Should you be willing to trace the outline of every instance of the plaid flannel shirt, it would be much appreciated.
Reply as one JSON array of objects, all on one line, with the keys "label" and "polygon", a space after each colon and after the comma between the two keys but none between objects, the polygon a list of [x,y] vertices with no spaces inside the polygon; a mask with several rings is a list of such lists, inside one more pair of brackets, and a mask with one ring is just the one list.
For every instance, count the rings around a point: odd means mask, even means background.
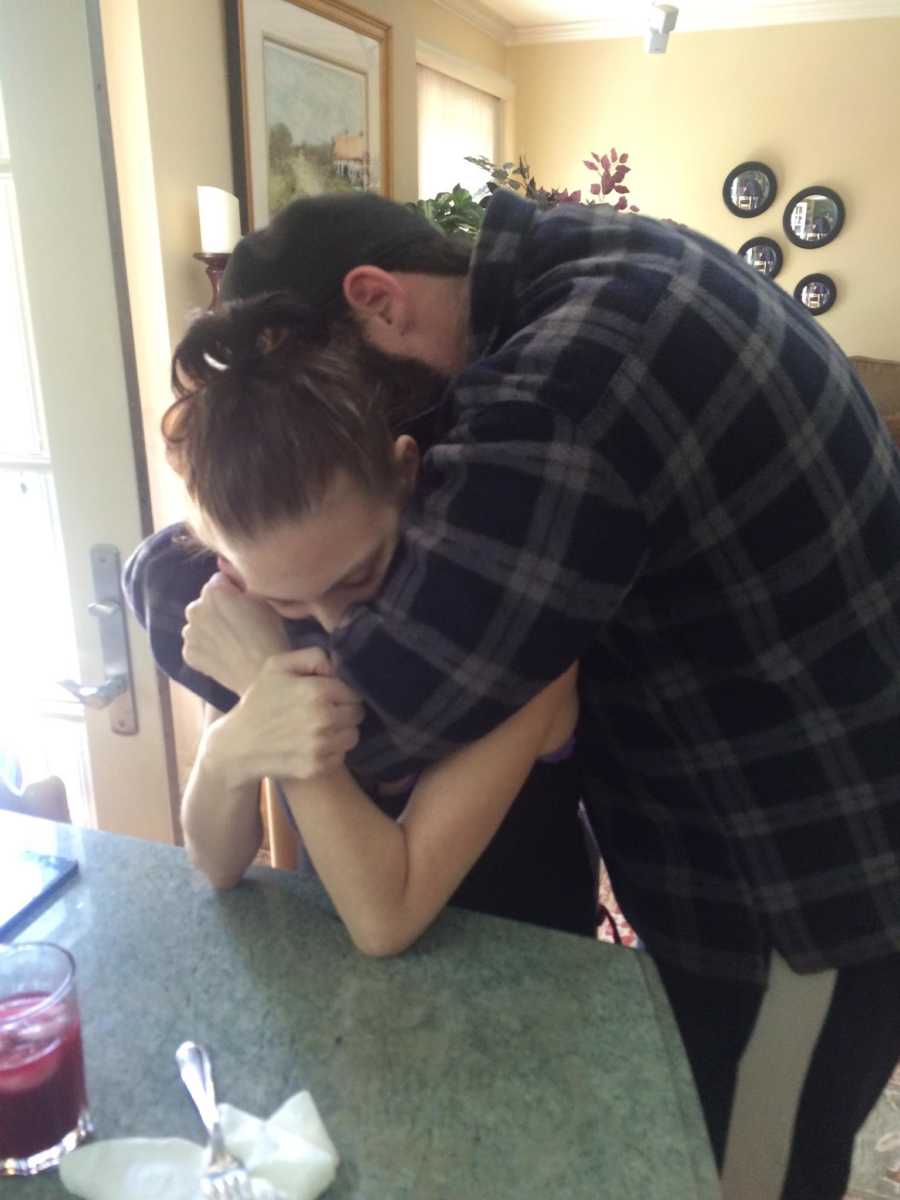
[{"label": "plaid flannel shirt", "polygon": [[[654,955],[695,972],[761,982],[772,945],[800,972],[856,963],[900,952],[900,459],[845,356],[801,306],[732,253],[695,233],[650,219],[566,205],[544,214],[509,193],[498,193],[489,208],[471,271],[472,341],[470,364],[452,384],[452,432],[426,455],[420,489],[377,601],[357,607],[329,641],[342,676],[366,698],[370,712],[354,765],[381,774],[399,773],[486,733],[577,659],[581,662],[579,747],[586,799],[618,897]],[[215,564],[185,560],[168,530],[138,548],[126,571],[127,588],[163,669],[222,708],[234,699],[180,662],[182,612]]]}]

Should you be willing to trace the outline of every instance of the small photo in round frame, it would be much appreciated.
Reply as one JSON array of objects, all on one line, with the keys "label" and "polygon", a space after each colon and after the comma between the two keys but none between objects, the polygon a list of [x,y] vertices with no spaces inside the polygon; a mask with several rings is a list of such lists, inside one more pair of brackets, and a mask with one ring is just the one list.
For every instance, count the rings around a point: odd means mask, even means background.
[{"label": "small photo in round frame", "polygon": [[766,211],[774,201],[777,190],[777,182],[774,172],[765,163],[750,161],[738,165],[727,175],[723,185],[723,197],[726,207],[735,215],[742,218],[756,217]]},{"label": "small photo in round frame", "polygon": [[783,226],[785,234],[793,245],[806,249],[814,249],[829,244],[840,234],[845,218],[845,208],[842,198],[832,189],[819,184],[800,190],[788,203],[783,214]]},{"label": "small photo in round frame", "polygon": [[798,283],[794,291],[794,297],[809,311],[814,315],[819,316],[831,309],[837,300],[837,289],[834,280],[829,276],[817,273],[805,276]]},{"label": "small photo in round frame", "polygon": [[774,279],[781,270],[783,263],[783,253],[777,242],[767,237],[757,237],[749,240],[742,245],[738,251],[738,255],[750,266],[769,279]]}]

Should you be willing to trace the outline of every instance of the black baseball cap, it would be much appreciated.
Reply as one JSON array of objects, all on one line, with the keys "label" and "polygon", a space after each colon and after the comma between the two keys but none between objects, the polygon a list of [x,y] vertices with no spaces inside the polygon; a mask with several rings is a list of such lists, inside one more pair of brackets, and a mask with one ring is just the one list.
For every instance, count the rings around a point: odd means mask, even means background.
[{"label": "black baseball cap", "polygon": [[349,271],[362,264],[378,266],[386,270],[426,270],[441,274],[456,274],[455,270],[442,271],[420,264],[439,257],[450,239],[413,209],[372,192],[339,192],[293,200],[264,229],[246,234],[234,248],[221,281],[220,295],[224,302],[277,291],[289,291],[314,308],[340,303],[344,278]]}]

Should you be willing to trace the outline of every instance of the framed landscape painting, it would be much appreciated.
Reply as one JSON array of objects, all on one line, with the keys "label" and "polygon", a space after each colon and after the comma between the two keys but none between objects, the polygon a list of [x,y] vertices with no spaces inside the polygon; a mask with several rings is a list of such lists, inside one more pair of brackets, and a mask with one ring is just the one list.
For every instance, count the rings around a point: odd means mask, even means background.
[{"label": "framed landscape painting", "polygon": [[245,231],[262,227],[293,198],[343,190],[373,190],[390,195],[388,117],[390,27],[334,0],[229,0],[226,7],[229,56],[229,81],[235,184],[242,206],[242,226]]}]

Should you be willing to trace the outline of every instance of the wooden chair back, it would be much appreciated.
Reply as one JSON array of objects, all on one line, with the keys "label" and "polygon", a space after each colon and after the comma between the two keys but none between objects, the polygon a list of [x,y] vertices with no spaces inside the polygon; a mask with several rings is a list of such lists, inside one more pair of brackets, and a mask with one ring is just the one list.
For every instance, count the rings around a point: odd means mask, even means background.
[{"label": "wooden chair back", "polygon": [[23,815],[38,817],[71,825],[71,820],[65,786],[62,780],[54,775],[27,786],[19,795],[0,781],[0,808]]}]

